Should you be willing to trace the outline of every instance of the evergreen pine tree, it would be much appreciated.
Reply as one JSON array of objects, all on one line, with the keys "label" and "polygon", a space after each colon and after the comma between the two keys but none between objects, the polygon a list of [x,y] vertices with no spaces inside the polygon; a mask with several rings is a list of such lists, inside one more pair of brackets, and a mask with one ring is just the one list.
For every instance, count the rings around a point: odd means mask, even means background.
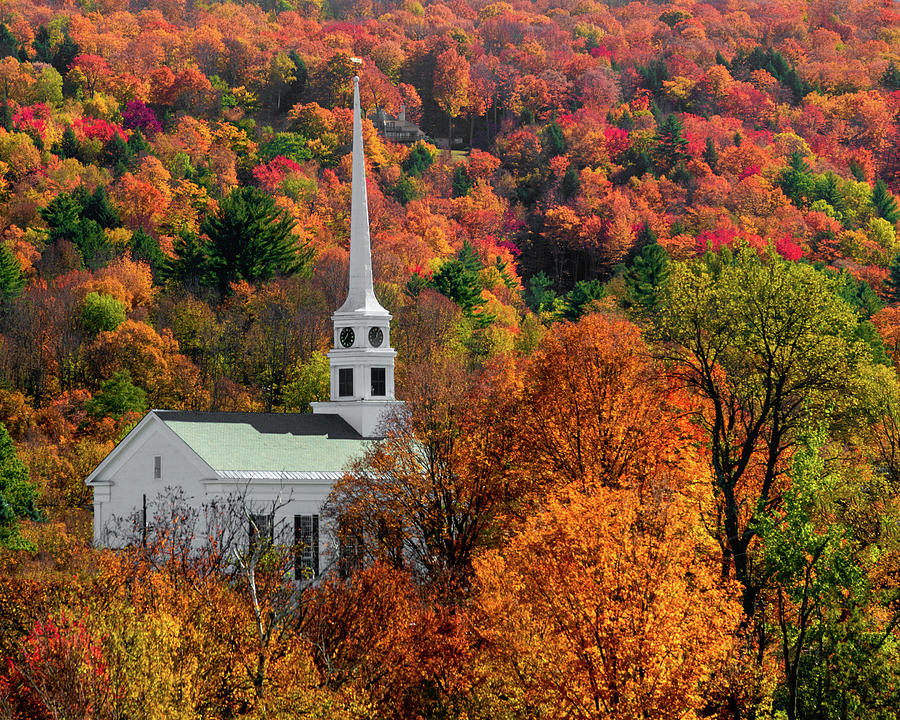
[{"label": "evergreen pine tree", "polygon": [[39,212],[49,226],[49,241],[54,242],[62,238],[74,243],[81,253],[85,265],[91,269],[96,269],[105,265],[111,260],[115,253],[104,232],[104,228],[113,228],[119,225],[118,213],[109,204],[105,189],[100,188],[90,195],[82,185],[71,193],[61,193],[43,209]]},{"label": "evergreen pine tree", "polygon": [[635,259],[646,246],[657,242],[657,235],[648,223],[644,221],[639,226],[636,233],[634,242],[629,250],[625,255],[621,264],[615,268],[617,273],[624,272],[626,268],[633,264]]},{"label": "evergreen pine tree", "polygon": [[580,176],[576,165],[573,163],[568,166],[561,182],[560,187],[561,193],[564,198],[572,198],[577,194],[580,188]]},{"label": "evergreen pine tree", "polygon": [[254,284],[269,280],[277,273],[289,275],[306,271],[313,252],[306,247],[298,248],[298,239],[292,232],[295,223],[285,212],[276,207],[273,197],[255,187],[238,187],[221,201],[216,212],[206,217],[199,228],[209,239],[207,250],[209,271],[215,279],[219,291],[225,294],[232,282],[243,280]]},{"label": "evergreen pine tree", "polygon": [[599,279],[587,281],[579,281],[566,296],[563,308],[563,316],[566,320],[575,321],[587,312],[591,303],[605,297],[606,291]]},{"label": "evergreen pine tree", "polygon": [[121,164],[127,163],[131,156],[131,151],[129,146],[125,140],[116,133],[105,145],[101,157],[101,162],[107,166],[115,167]]},{"label": "evergreen pine tree", "polygon": [[12,112],[7,101],[4,99],[2,103],[0,103],[0,127],[2,127],[9,132],[13,132],[13,117]]},{"label": "evergreen pine tree", "polygon": [[129,152],[132,157],[139,155],[142,153],[149,152],[151,146],[147,142],[143,134],[139,128],[134,128],[128,140],[128,146]]},{"label": "evergreen pine tree", "polygon": [[411,176],[419,176],[433,164],[433,157],[423,143],[419,142],[414,145],[407,156],[402,165],[403,169]]},{"label": "evergreen pine tree", "polygon": [[865,174],[864,170],[861,165],[854,160],[850,160],[849,165],[849,169],[854,178],[859,182],[865,182]]},{"label": "evergreen pine tree", "polygon": [[549,158],[564,154],[566,150],[566,142],[560,126],[554,119],[544,127],[541,133],[541,144],[544,155]]},{"label": "evergreen pine tree", "polygon": [[469,173],[467,168],[464,164],[460,163],[455,166],[452,177],[452,193],[454,198],[466,196],[474,185],[474,182]]},{"label": "evergreen pine tree", "polygon": [[673,114],[669,114],[657,128],[654,150],[655,159],[661,172],[668,172],[687,160],[687,151],[688,141],[682,136],[682,122]]},{"label": "evergreen pine tree", "polygon": [[282,106],[288,108],[301,101],[304,90],[305,91],[308,81],[308,69],[305,63],[295,50],[290,50],[288,57],[294,65],[294,78],[286,88],[283,93]]},{"label": "evergreen pine tree", "polygon": [[159,274],[162,280],[179,284],[191,292],[198,293],[203,287],[207,287],[215,282],[210,276],[208,269],[209,262],[207,246],[198,235],[189,231],[184,231],[175,238],[173,244],[173,257],[164,257],[159,267]]},{"label": "evergreen pine tree", "polygon": [[793,200],[796,205],[803,206],[807,204],[815,191],[815,182],[810,168],[803,157],[799,152],[795,151],[789,157],[788,166],[782,172],[776,184],[782,189],[786,196]]},{"label": "evergreen pine tree", "polygon": [[[687,169],[685,162],[681,160],[670,173],[670,177],[672,181],[680,185],[685,186],[688,184],[692,177],[691,173]],[[690,193],[689,191],[688,201],[690,204]]]},{"label": "evergreen pine tree", "polygon": [[132,259],[139,262],[145,262],[149,264],[154,275],[154,278],[158,276],[166,258],[160,247],[158,240],[142,229],[139,228],[133,232],[129,243],[129,247]]},{"label": "evergreen pine tree", "polygon": [[434,274],[431,284],[436,291],[444,295],[459,305],[468,316],[474,314],[475,308],[481,304],[481,293],[484,288],[479,273],[484,267],[473,247],[466,240],[455,259],[445,261]]},{"label": "evergreen pine tree", "polygon": [[30,137],[32,142],[35,147],[39,152],[43,152],[45,149],[44,141],[40,133],[33,129],[26,129],[24,132]]},{"label": "evergreen pine tree", "polygon": [[69,239],[77,232],[77,228],[81,221],[82,205],[73,193],[61,193],[44,208],[38,212],[49,226],[49,242],[54,242],[60,238]]},{"label": "evergreen pine tree", "polygon": [[54,146],[53,151],[62,159],[80,159],[81,148],[73,129],[72,126],[67,126],[63,133],[60,143]]},{"label": "evergreen pine tree", "polygon": [[635,68],[642,79],[644,86],[652,92],[657,93],[662,90],[664,82],[670,79],[668,68],[664,59],[653,59],[645,66],[639,65]]},{"label": "evergreen pine tree", "polygon": [[878,179],[872,193],[872,205],[878,216],[884,219],[893,225],[900,219],[900,210],[898,207],[897,201],[890,192],[883,180]]},{"label": "evergreen pine tree", "polygon": [[67,28],[63,32],[63,39],[53,54],[51,63],[61,76],[65,78],[69,70],[72,63],[81,52],[79,45],[73,41],[69,34]]},{"label": "evergreen pine tree", "polygon": [[424,290],[430,287],[430,284],[428,280],[417,272],[415,272],[410,277],[404,289],[404,294],[412,298],[416,298]]},{"label": "evergreen pine tree", "polygon": [[889,267],[889,276],[884,282],[888,298],[892,302],[900,302],[900,253],[894,257]]},{"label": "evergreen pine tree", "polygon": [[664,248],[655,242],[645,246],[641,252],[635,259],[633,266],[624,273],[628,301],[641,312],[650,313],[656,309],[658,300],[658,292],[668,278],[669,273],[668,256]]},{"label": "evergreen pine tree", "polygon": [[32,45],[35,53],[34,60],[40,62],[51,64],[53,59],[53,52],[51,42],[50,34],[48,29],[45,25],[41,25],[36,32]]},{"label": "evergreen pine tree", "polygon": [[10,249],[4,244],[0,243],[0,298],[4,304],[16,296],[21,292],[24,282],[20,265]]},{"label": "evergreen pine tree", "polygon": [[814,180],[814,194],[816,200],[823,200],[837,211],[842,213],[846,208],[845,200],[840,188],[840,184],[838,176],[834,173],[829,171],[820,176]]},{"label": "evergreen pine tree", "polygon": [[391,186],[388,191],[401,205],[405,206],[411,201],[419,197],[419,187],[404,173],[401,174],[396,183]]},{"label": "evergreen pine tree", "polygon": [[837,273],[827,269],[825,273],[836,278],[835,292],[848,303],[862,320],[867,320],[883,308],[883,304],[867,282],[857,279],[845,269]]},{"label": "evergreen pine tree", "polygon": [[82,203],[82,216],[93,220],[99,224],[103,229],[113,229],[119,227],[121,223],[120,217],[118,211],[111,203],[106,188],[102,186],[98,186],[96,190],[91,194],[84,192]]},{"label": "evergreen pine tree", "polygon": [[715,173],[719,157],[714,142],[710,136],[706,140],[705,148],[703,154],[703,159]]},{"label": "evergreen pine tree", "polygon": [[527,302],[532,311],[538,314],[548,311],[552,308],[556,297],[556,292],[552,289],[553,281],[545,272],[541,271],[530,278],[528,284]]},{"label": "evergreen pine tree", "polygon": [[19,60],[17,44],[16,40],[5,23],[0,23],[0,58],[11,57]]},{"label": "evergreen pine tree", "polygon": [[100,224],[90,218],[83,218],[76,227],[75,231],[68,239],[73,242],[81,254],[85,266],[92,270],[96,270],[108,264],[115,255],[115,250],[107,238]]},{"label": "evergreen pine tree", "polygon": [[900,90],[900,70],[892,59],[885,71],[882,75],[880,81],[883,86],[888,89],[893,91]]},{"label": "evergreen pine tree", "polygon": [[457,258],[468,271],[476,273],[485,268],[474,248],[468,240],[464,240],[463,244],[457,256]]}]

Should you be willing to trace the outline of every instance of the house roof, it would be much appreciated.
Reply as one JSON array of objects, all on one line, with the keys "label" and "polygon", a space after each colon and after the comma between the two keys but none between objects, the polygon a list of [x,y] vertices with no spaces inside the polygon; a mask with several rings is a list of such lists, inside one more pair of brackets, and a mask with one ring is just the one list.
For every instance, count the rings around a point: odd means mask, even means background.
[{"label": "house roof", "polygon": [[368,442],[337,414],[197,412],[154,410],[155,414],[215,471],[250,472],[270,472],[339,473],[365,452]]}]

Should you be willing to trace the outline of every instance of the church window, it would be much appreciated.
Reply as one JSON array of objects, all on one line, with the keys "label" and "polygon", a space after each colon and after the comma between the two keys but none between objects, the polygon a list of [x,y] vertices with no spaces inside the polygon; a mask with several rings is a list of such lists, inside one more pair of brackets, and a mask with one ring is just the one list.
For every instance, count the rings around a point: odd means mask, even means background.
[{"label": "church window", "polygon": [[341,368],[338,372],[339,374],[338,381],[338,393],[339,397],[350,397],[354,395],[353,378],[353,368]]},{"label": "church window", "polygon": [[319,575],[319,515],[295,515],[294,520],[295,542],[295,578],[299,580],[315,577]]},{"label": "church window", "polygon": [[357,568],[361,566],[363,554],[362,542],[358,533],[344,522],[342,522],[338,540],[339,561],[338,564],[339,573],[342,578],[348,578]]},{"label": "church window", "polygon": [[249,523],[249,544],[248,548],[250,556],[254,554],[258,547],[263,551],[274,543],[274,514],[250,514]]},{"label": "church window", "polygon": [[386,396],[386,368],[373,367],[371,370],[371,396]]},{"label": "church window", "polygon": [[154,479],[161,479],[161,456],[154,456]]}]

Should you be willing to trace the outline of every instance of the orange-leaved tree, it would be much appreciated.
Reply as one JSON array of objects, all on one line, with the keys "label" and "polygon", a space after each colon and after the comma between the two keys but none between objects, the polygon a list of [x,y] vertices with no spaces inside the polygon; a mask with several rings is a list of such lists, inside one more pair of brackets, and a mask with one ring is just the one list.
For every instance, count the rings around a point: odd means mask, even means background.
[{"label": "orange-leaved tree", "polygon": [[668,389],[656,371],[636,326],[627,321],[597,313],[583,317],[578,323],[557,325],[544,339],[524,373],[521,449],[529,470],[544,481],[539,484],[574,484],[586,492],[600,485],[618,487],[667,468],[695,466],[701,461],[691,449],[695,431],[683,418],[684,397]]},{"label": "orange-leaved tree", "polygon": [[731,651],[741,612],[739,595],[721,581],[713,556],[716,548],[706,535],[689,500],[662,483],[649,482],[619,488],[601,487],[588,494],[571,487],[566,497],[551,499],[504,548],[479,557],[475,565],[482,622],[481,631],[495,662],[494,675],[506,678],[500,694],[513,705],[512,710],[550,717],[630,719],[635,717],[680,718],[704,705],[705,686],[724,665]]}]

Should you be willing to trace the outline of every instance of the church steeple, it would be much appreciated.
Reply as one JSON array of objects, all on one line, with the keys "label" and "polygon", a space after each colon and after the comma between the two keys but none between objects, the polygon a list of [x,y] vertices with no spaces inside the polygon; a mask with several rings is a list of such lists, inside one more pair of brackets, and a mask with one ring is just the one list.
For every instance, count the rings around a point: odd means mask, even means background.
[{"label": "church steeple", "polygon": [[330,402],[311,403],[315,414],[338,414],[364,437],[376,437],[389,410],[399,404],[394,397],[394,364],[396,353],[390,346],[390,313],[380,305],[374,293],[369,228],[358,76],[354,78],[353,139],[351,205],[349,287],[346,300],[332,316],[334,328],[334,347],[329,353],[331,380]]},{"label": "church steeple", "polygon": [[349,274],[349,288],[347,298],[337,312],[388,313],[379,303],[374,293],[373,282],[365,167],[359,94],[359,78],[354,76],[353,110],[352,171],[351,194],[350,257]]}]

